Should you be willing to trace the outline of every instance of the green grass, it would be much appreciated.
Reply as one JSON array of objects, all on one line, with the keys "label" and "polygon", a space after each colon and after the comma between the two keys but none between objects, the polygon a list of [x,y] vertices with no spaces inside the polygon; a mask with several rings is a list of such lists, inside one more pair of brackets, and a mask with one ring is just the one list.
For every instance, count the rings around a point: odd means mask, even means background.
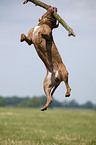
[{"label": "green grass", "polygon": [[0,108],[0,145],[50,145],[96,145],[96,111],[88,110],[84,110],[64,109],[54,109],[52,110],[50,109],[44,112],[41,112],[40,109],[22,108]]}]

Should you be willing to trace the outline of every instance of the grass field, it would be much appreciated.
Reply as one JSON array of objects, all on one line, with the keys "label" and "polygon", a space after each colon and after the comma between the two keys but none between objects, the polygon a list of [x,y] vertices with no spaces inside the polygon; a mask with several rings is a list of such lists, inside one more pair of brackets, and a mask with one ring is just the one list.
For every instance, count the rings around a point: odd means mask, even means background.
[{"label": "grass field", "polygon": [[52,110],[50,109],[44,112],[41,112],[40,109],[22,108],[0,108],[0,145],[50,145],[96,145],[96,111],[88,110],[84,110],[64,109],[54,109]]}]

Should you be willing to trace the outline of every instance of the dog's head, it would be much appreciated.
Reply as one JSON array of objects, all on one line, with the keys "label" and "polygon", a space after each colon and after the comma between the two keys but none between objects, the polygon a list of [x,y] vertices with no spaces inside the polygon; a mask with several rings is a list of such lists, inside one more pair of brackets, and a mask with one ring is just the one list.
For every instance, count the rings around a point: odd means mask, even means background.
[{"label": "dog's head", "polygon": [[48,10],[48,11],[51,15],[55,12],[57,12],[57,8],[55,7],[50,7]]},{"label": "dog's head", "polygon": [[39,25],[46,24],[52,29],[57,27],[56,22],[57,21],[54,16],[53,13],[56,12],[57,12],[57,8],[55,7],[51,7],[51,9],[50,7],[44,15],[43,15],[41,19],[39,19]]}]

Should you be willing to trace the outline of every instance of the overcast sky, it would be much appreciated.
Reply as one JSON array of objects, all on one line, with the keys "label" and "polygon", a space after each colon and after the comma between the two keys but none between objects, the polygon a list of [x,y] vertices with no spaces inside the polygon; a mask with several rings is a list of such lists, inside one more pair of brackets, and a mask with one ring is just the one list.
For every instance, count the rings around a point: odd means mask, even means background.
[{"label": "overcast sky", "polygon": [[[33,46],[28,46],[25,42],[20,44],[20,37],[21,33],[25,33],[27,35],[28,31],[33,27],[35,27],[38,23],[38,19],[47,11],[42,8],[34,6],[35,5],[30,2],[23,6],[23,0],[5,0],[0,2],[0,95],[5,97],[6,96],[11,96],[16,95],[21,97],[25,96],[29,96],[31,97],[35,95],[38,96],[44,94],[43,87],[43,81],[46,75],[46,70],[44,65],[38,56]],[[58,8],[58,13],[74,31],[77,37],[68,37],[68,33],[60,24],[59,28],[53,30],[53,34],[54,40],[59,51],[63,61],[69,73],[69,83],[72,89],[70,98],[65,98],[66,89],[64,83],[59,86],[54,95],[54,98],[60,101],[76,99],[75,100],[80,103],[84,103],[87,101],[91,101],[96,104],[96,91],[95,93],[96,87],[96,0],[79,0],[81,1],[73,0],[41,0],[44,2]]]}]

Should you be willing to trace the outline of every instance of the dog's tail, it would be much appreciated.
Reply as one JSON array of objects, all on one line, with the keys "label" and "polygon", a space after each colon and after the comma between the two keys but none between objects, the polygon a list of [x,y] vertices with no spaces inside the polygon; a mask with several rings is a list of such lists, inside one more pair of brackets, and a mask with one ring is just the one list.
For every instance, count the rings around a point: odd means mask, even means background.
[{"label": "dog's tail", "polygon": [[54,93],[57,88],[60,84],[60,83],[56,85],[53,89],[51,93],[51,95],[52,97]]}]

